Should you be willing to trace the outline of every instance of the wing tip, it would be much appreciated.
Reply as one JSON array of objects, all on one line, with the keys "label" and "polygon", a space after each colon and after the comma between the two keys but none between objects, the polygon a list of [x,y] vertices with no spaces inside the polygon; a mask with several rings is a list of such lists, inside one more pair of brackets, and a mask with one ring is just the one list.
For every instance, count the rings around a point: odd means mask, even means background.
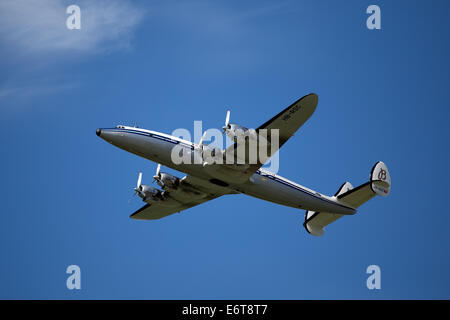
[{"label": "wing tip", "polygon": [[138,214],[142,211],[148,208],[149,206],[150,208],[150,204],[146,204],[146,205],[142,207],[133,213],[129,216],[130,218],[139,220],[139,218],[135,216]]},{"label": "wing tip", "polygon": [[318,102],[318,95],[315,93],[310,93],[298,99],[287,107],[281,111],[276,115],[257,128],[257,130],[266,128],[268,126],[274,121],[278,118],[289,109],[294,106],[301,101],[307,99],[312,98],[311,105],[313,106],[310,110],[310,112],[308,118],[313,114],[317,106]]}]

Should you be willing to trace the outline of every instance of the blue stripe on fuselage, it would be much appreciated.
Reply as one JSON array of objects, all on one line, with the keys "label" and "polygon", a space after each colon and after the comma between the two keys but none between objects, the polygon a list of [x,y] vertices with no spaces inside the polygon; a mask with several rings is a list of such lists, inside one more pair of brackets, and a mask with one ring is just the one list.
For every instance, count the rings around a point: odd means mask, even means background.
[{"label": "blue stripe on fuselage", "polygon": [[158,139],[164,141],[169,142],[173,144],[180,144],[186,147],[189,147],[192,151],[194,148],[194,144],[189,144],[163,136],[153,133],[145,132],[137,130],[130,129],[114,128],[107,128],[103,130],[109,130],[115,132],[122,132],[140,135]]},{"label": "blue stripe on fuselage", "polygon": [[351,209],[349,210],[355,211],[355,209],[345,206],[322,197],[315,194],[314,193],[286,181],[277,177],[276,176],[261,172],[260,170],[257,170],[256,173],[264,177],[266,177],[272,180],[297,190],[310,195],[316,198],[329,203],[335,205],[342,207],[346,209]]}]

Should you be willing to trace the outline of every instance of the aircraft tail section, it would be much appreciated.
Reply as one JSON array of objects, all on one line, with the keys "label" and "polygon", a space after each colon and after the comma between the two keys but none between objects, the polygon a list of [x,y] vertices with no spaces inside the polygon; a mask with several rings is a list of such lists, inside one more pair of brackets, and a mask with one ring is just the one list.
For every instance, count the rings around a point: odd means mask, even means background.
[{"label": "aircraft tail section", "polygon": [[[367,182],[355,188],[349,182],[345,182],[336,193],[334,197],[335,201],[344,205],[346,205],[356,209],[376,195],[385,196],[390,194],[391,180],[390,175],[386,165],[380,161],[375,164],[370,173],[370,181]],[[319,212],[307,211],[305,214],[304,228],[311,234],[315,236],[321,236],[324,232],[326,226],[342,217],[344,215],[328,212]]]}]

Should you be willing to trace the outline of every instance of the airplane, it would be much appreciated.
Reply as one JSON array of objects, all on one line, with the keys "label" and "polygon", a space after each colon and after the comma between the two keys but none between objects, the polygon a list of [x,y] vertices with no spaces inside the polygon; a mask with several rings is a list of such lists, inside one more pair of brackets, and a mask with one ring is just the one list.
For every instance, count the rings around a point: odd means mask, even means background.
[{"label": "airplane", "polygon": [[[204,135],[198,144],[171,135],[130,126],[119,125],[113,128],[97,128],[96,135],[115,146],[149,160],[158,163],[157,169],[153,179],[161,189],[148,185],[142,184],[142,173],[139,173],[137,184],[134,190],[146,204],[129,217],[140,220],[151,220],[158,219],[174,214],[224,195],[233,194],[243,194],[289,207],[305,210],[303,225],[308,233],[315,236],[323,235],[327,226],[344,216],[355,214],[360,206],[376,195],[389,196],[391,184],[390,174],[386,165],[380,161],[375,164],[370,173],[369,181],[355,188],[348,182],[343,183],[333,196],[328,196],[315,191],[261,168],[265,164],[258,160],[255,164],[247,161],[242,164],[208,163],[208,159],[202,158],[209,146],[204,144]],[[318,103],[318,95],[311,93],[299,99],[253,131],[259,133],[263,129],[278,129],[279,136],[278,149],[269,151],[271,157],[310,117],[314,112]],[[250,133],[249,129],[239,125],[230,123],[230,112],[228,109],[225,124],[221,130],[232,138],[240,129],[244,135]],[[170,155],[175,146],[193,158],[200,158],[200,162],[175,164]],[[161,171],[161,164],[186,174],[181,178]],[[223,150],[217,150],[218,156],[224,156],[236,149],[237,140],[234,144]],[[244,143],[248,143],[248,139],[244,139]],[[269,138],[268,143],[273,144]]]}]

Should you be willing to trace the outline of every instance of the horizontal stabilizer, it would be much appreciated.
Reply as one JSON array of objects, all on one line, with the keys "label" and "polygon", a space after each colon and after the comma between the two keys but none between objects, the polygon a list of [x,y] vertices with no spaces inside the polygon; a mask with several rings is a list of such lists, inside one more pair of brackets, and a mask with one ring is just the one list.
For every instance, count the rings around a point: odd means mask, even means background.
[{"label": "horizontal stabilizer", "polygon": [[370,181],[366,183],[348,191],[337,195],[337,200],[342,203],[350,206],[356,209],[357,208],[372,198],[377,194],[381,196],[386,196],[390,193],[391,180],[389,172],[386,165],[380,161],[375,164],[371,171],[370,177]]},{"label": "horizontal stabilizer", "polygon": [[329,224],[335,221],[343,216],[342,214],[337,214],[325,212],[319,212],[307,211],[305,215],[305,219],[304,226],[308,233],[315,236],[321,236],[325,232],[324,228]]}]

